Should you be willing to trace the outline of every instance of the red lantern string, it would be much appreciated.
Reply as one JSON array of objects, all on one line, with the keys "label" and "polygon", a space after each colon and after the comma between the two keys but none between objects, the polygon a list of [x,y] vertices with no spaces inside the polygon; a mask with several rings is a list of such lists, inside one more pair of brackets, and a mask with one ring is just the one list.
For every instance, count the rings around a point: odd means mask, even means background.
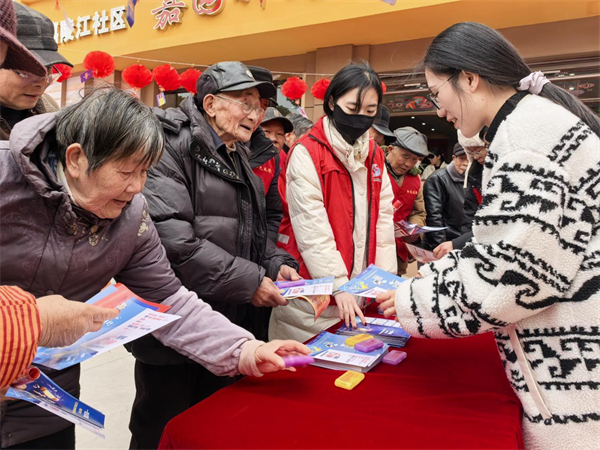
[{"label": "red lantern string", "polygon": [[122,79],[131,87],[138,91],[143,88],[147,86],[151,83],[153,79],[152,72],[143,65],[139,64],[135,64],[124,69],[122,73]]},{"label": "red lantern string", "polygon": [[382,89],[382,93],[385,94],[387,90],[387,87],[383,81],[381,83]]},{"label": "red lantern string", "polygon": [[304,95],[308,88],[307,84],[302,80],[295,76],[287,79],[285,83],[281,86],[281,91],[284,96],[293,101],[300,99]]},{"label": "red lantern string", "polygon": [[58,63],[53,65],[53,73],[59,73],[62,75],[55,81],[58,82],[62,82],[70,78],[72,74],[72,68],[69,66],[65,64]]},{"label": "red lantern string", "polygon": [[181,86],[187,91],[193,94],[197,94],[197,82],[199,78],[202,74],[202,72],[194,68],[191,68],[181,73],[180,78]]},{"label": "red lantern string", "polygon": [[84,60],[84,66],[86,70],[92,69],[94,78],[102,78],[106,77],[110,75],[114,72],[115,67],[115,63],[113,57],[107,53],[100,51],[92,51],[87,54]]},{"label": "red lantern string", "polygon": [[320,100],[324,100],[325,95],[328,88],[331,82],[329,79],[323,78],[314,83],[310,91],[312,95],[316,98]]},{"label": "red lantern string", "polygon": [[171,91],[179,89],[181,85],[179,75],[176,70],[168,64],[166,64],[155,67],[152,72],[155,80],[159,87],[160,91]]}]

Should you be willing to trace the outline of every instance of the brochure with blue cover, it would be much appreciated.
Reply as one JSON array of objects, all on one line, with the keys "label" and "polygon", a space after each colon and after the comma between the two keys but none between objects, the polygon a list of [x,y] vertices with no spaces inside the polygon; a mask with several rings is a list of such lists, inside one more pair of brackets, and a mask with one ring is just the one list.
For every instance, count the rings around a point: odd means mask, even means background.
[{"label": "brochure with blue cover", "polygon": [[317,337],[307,344],[315,361],[312,365],[335,370],[351,370],[359,372],[366,373],[379,363],[388,352],[390,346],[384,343],[383,347],[368,353],[364,353],[357,350],[353,347],[347,346],[345,342],[348,337],[323,331]]},{"label": "brochure with blue cover", "polygon": [[104,431],[105,415],[93,408],[70,395],[39,370],[33,369],[35,373],[35,378],[22,378],[14,382],[4,396],[30,402],[48,411],[88,430],[103,438],[104,438]]},{"label": "brochure with blue cover", "polygon": [[371,264],[362,272],[339,288],[342,291],[350,293],[357,296],[371,298],[376,297],[377,294],[397,289],[401,283],[406,279],[392,274]]},{"label": "brochure with blue cover", "polygon": [[87,334],[70,346],[59,348],[51,348],[39,347],[33,362],[38,365],[60,370],[82,362],[94,356],[105,352],[141,337],[158,329],[180,318],[179,316],[163,313],[168,307],[159,304],[148,302],[138,297],[122,285],[108,286],[108,287],[90,299],[87,303],[105,307],[111,307],[121,310],[120,315],[115,319],[105,322],[100,330]]},{"label": "brochure with blue cover", "polygon": [[397,321],[389,319],[369,317],[365,317],[366,324],[362,325],[357,316],[357,328],[355,329],[342,325],[335,333],[346,336],[351,336],[361,334],[370,334],[388,344],[392,347],[399,348],[403,348],[411,336],[406,331],[402,329],[400,325]]}]

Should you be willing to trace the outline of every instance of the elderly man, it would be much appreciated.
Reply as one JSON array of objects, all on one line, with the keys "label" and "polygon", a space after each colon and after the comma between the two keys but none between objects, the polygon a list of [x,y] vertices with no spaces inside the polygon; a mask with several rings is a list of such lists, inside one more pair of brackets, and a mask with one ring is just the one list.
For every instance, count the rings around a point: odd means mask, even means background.
[{"label": "elderly man", "polygon": [[55,111],[59,109],[55,102],[44,93],[47,88],[60,74],[53,73],[53,65],[60,63],[72,66],[64,57],[57,52],[57,45],[54,39],[54,26],[51,20],[42,14],[28,7],[18,3],[14,3],[17,20],[17,37],[30,52],[47,68],[42,77],[23,69],[0,70],[0,107],[1,111],[0,126],[0,139],[7,140],[15,124],[31,116]]},{"label": "elderly man", "polygon": [[[394,139],[388,148],[386,159],[387,172],[391,180],[392,189],[394,194],[394,222],[403,220],[420,226],[425,226],[426,216],[422,184],[417,168],[421,161],[428,153],[426,136],[412,127],[397,128],[393,133]],[[396,238],[398,269],[398,274],[402,275],[406,273],[409,261],[409,254],[405,242],[413,242],[418,238],[417,237]]]},{"label": "elderly man", "polygon": [[428,249],[433,250],[443,243],[456,238],[460,236],[463,219],[464,187],[465,172],[468,165],[468,159],[463,147],[458,142],[453,149],[453,160],[447,167],[434,172],[424,184],[424,196],[427,215],[427,225],[434,227],[449,227],[445,230],[427,233],[425,239]]},{"label": "elderly man", "polygon": [[[264,100],[275,96],[275,88],[272,83],[256,81],[247,67],[239,62],[222,62],[209,67],[198,80],[197,94],[184,100],[179,107],[166,110],[155,109],[166,134],[166,152],[156,167],[150,171],[144,194],[148,200],[150,211],[174,271],[183,284],[233,321],[259,336],[265,336],[267,327],[261,308],[287,305],[273,281],[280,279],[297,279],[296,262],[268,238],[263,184],[250,167],[248,149],[243,143],[249,141],[264,113]],[[185,364],[154,366],[137,362],[136,369],[137,392],[145,392],[136,398],[131,425],[134,446],[146,449],[145,428],[162,426],[172,417],[223,386],[224,382],[196,364]],[[173,379],[180,380],[174,387]]]},{"label": "elderly man", "polygon": [[281,169],[284,170],[288,153],[292,146],[300,139],[309,134],[314,126],[314,123],[306,117],[296,113],[289,113],[286,117],[292,123],[293,131],[285,135],[285,142],[279,154],[280,158]]},{"label": "elderly man", "polygon": [[384,105],[380,104],[378,107],[378,112],[375,120],[372,126],[369,130],[369,137],[371,138],[381,147],[388,145],[395,140],[394,133],[390,129],[390,114],[388,109]]},{"label": "elderly man", "polygon": [[[293,343],[260,343],[247,331],[233,324],[183,286],[172,270],[153,223],[150,219],[145,199],[140,193],[150,166],[160,160],[164,145],[164,136],[160,124],[149,108],[127,93],[113,89],[101,89],[57,113],[35,116],[16,125],[8,149],[5,141],[0,142],[0,252],[0,275],[4,283],[25,288],[35,296],[57,294],[83,302],[99,291],[113,278],[127,286],[140,297],[171,306],[170,313],[180,316],[180,320],[132,343],[131,348],[136,359],[151,367],[187,361],[189,366],[203,365],[218,375],[259,374],[283,368],[283,361],[277,355],[288,350],[309,352]],[[74,430],[70,423],[29,403],[6,402],[0,404],[0,444],[2,448],[74,448]],[[72,395],[79,396],[79,368],[77,364],[64,370],[50,372],[49,376]],[[182,397],[183,379],[173,377],[165,388],[170,391],[161,407],[151,412],[158,416],[166,413],[169,396]],[[148,440],[154,440],[143,448],[156,447],[162,430],[155,423],[144,428]],[[184,400],[193,402],[192,392]]]}]

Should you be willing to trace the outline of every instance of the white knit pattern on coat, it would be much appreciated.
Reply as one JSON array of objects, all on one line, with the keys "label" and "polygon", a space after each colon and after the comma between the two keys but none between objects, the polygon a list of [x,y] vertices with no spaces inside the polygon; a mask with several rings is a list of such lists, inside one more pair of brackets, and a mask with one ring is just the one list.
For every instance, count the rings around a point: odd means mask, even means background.
[{"label": "white knit pattern on coat", "polygon": [[[396,293],[396,308],[400,323],[410,334],[433,338],[461,337],[493,330],[506,374],[524,409],[523,427],[526,449],[600,449],[600,140],[581,120],[565,109],[539,96],[529,95],[524,98],[500,126],[490,147],[483,174],[483,202],[475,218],[473,229],[474,238],[466,247],[422,268],[423,278],[404,283]],[[532,373],[551,418],[544,419],[525,380],[526,372]],[[508,334],[511,323],[515,325],[516,335],[531,369],[519,363]]]}]

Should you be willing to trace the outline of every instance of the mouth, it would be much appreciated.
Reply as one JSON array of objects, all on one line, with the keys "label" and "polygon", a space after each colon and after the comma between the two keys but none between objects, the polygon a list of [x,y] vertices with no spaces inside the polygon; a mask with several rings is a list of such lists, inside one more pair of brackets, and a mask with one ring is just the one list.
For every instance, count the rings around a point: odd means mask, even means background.
[{"label": "mouth", "polygon": [[123,207],[126,206],[129,201],[123,200],[114,199],[113,201],[119,206]]},{"label": "mouth", "polygon": [[239,126],[244,129],[248,131],[252,132],[252,128],[246,125],[240,124]]}]

